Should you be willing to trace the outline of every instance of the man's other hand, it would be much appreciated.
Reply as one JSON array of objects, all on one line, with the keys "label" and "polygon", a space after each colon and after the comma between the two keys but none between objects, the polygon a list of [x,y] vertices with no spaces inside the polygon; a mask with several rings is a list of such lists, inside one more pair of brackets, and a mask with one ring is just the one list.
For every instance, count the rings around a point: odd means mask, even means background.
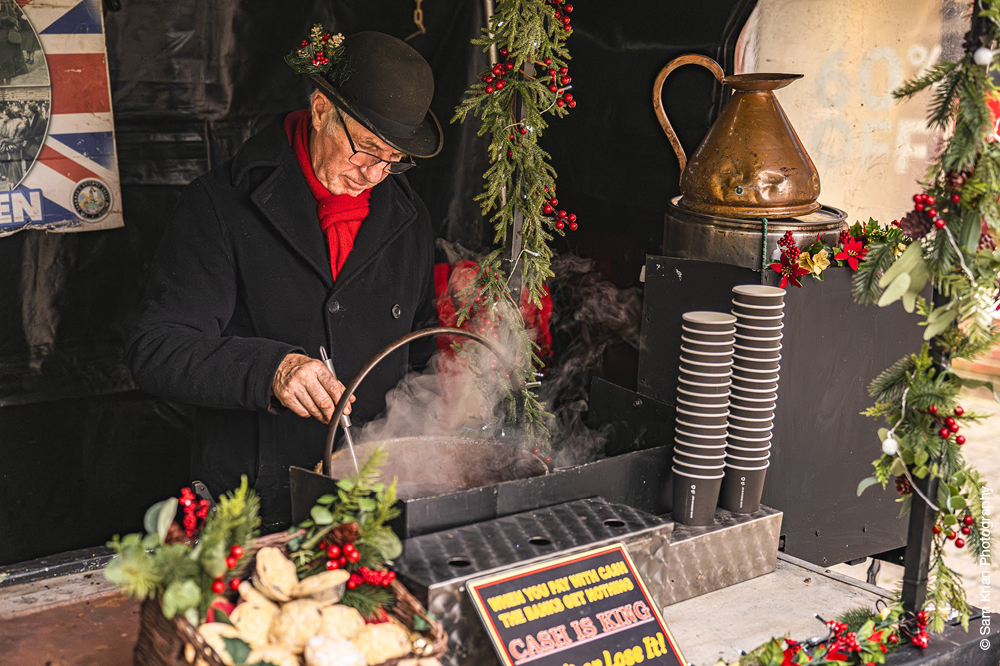
[{"label": "man's other hand", "polygon": [[[336,404],[345,390],[345,386],[339,382],[321,361],[301,354],[289,354],[283,359],[276,372],[272,385],[273,394],[281,404],[299,416],[306,418],[313,417],[325,424],[329,423],[334,413]],[[344,413],[349,414],[352,408],[349,403]],[[356,400],[353,394],[350,399],[351,404]]]}]

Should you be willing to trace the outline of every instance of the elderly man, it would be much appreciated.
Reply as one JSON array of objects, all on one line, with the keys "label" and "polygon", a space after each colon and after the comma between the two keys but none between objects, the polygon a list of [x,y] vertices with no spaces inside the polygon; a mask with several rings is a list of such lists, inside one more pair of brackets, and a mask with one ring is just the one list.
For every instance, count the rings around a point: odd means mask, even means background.
[{"label": "elderly man", "polygon": [[[320,458],[328,423],[344,388],[315,357],[326,346],[340,377],[349,380],[377,350],[402,335],[434,323],[433,239],[427,210],[401,174],[413,165],[412,157],[432,157],[443,144],[440,126],[429,109],[434,87],[430,68],[420,55],[401,40],[370,31],[349,36],[339,46],[346,65],[339,75],[310,74],[317,87],[308,109],[292,113],[249,139],[232,159],[199,178],[185,189],[156,255],[147,296],[129,347],[129,363],[140,389],[165,398],[197,405],[192,475],[204,481],[215,495],[236,485],[245,473],[261,496],[266,527],[287,524],[290,510],[288,466],[313,466]],[[414,361],[403,348],[381,363],[359,388],[351,411],[355,422],[369,420],[383,409],[385,397]]]}]

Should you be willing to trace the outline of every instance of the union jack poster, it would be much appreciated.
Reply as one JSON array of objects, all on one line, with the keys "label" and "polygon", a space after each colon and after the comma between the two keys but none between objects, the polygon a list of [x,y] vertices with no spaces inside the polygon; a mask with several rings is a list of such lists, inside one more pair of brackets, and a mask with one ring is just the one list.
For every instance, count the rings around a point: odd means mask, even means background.
[{"label": "union jack poster", "polygon": [[53,231],[79,231],[115,228],[123,226],[121,200],[103,22],[100,0],[0,0],[0,236],[31,228]]}]

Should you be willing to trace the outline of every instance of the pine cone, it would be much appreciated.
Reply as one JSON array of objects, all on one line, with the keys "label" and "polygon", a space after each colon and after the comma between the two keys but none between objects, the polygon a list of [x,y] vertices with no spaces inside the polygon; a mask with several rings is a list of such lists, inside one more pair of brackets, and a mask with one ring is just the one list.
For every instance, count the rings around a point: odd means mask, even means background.
[{"label": "pine cone", "polygon": [[900,229],[910,238],[914,240],[920,239],[927,235],[931,231],[933,224],[931,220],[926,213],[910,210],[899,222]]},{"label": "pine cone", "polygon": [[189,541],[188,537],[183,528],[175,522],[170,524],[170,526],[164,540],[165,544],[184,543]]},{"label": "pine cone", "polygon": [[945,177],[947,187],[953,190],[956,190],[964,186],[970,174],[967,170],[960,172],[948,172]]},{"label": "pine cone", "polygon": [[977,250],[985,250],[994,251],[997,246],[996,240],[991,233],[987,231],[981,234],[977,248]]},{"label": "pine cone", "polygon": [[339,545],[356,542],[360,534],[360,528],[358,523],[352,521],[343,523],[333,528],[330,533],[330,539]]},{"label": "pine cone", "polygon": [[897,493],[903,496],[909,495],[913,492],[908,477],[904,475],[895,477],[895,484]]}]

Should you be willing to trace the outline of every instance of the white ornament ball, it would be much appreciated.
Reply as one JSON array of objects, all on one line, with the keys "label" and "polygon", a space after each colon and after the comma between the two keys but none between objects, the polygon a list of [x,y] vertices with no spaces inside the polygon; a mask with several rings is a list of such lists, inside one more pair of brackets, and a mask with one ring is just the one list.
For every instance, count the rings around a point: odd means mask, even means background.
[{"label": "white ornament ball", "polygon": [[781,257],[781,249],[782,248],[778,247],[772,252],[771,259],[773,261],[780,261]]},{"label": "white ornament ball", "polygon": [[984,66],[988,65],[992,61],[993,53],[988,47],[980,47],[974,52],[973,57],[974,61],[977,65]]},{"label": "white ornament ball", "polygon": [[882,441],[882,449],[885,454],[891,456],[897,454],[899,450],[899,446],[897,441],[891,436],[893,435],[889,435]]}]

